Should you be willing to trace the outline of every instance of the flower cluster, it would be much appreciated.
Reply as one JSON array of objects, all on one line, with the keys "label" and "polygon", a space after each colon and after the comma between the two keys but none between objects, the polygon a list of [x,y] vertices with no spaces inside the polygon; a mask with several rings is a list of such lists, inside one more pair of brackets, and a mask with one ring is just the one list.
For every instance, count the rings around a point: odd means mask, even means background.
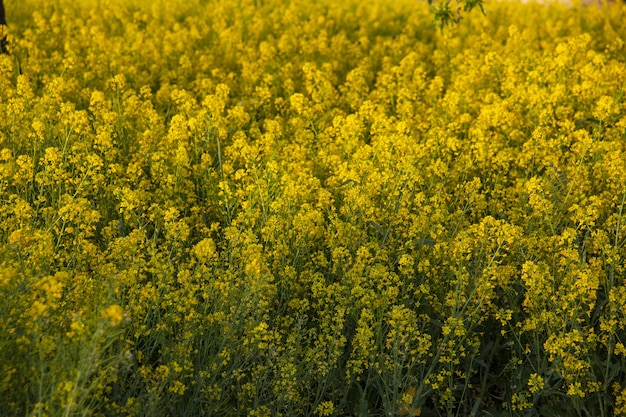
[{"label": "flower cluster", "polygon": [[626,415],[626,104],[625,5],[591,7],[500,2],[442,32],[435,29],[427,5],[411,0],[358,0],[118,1],[32,0],[19,5],[8,34],[11,55],[0,55],[0,358],[0,396],[6,415],[52,416],[63,415],[129,416],[224,415],[281,416],[530,414]]}]

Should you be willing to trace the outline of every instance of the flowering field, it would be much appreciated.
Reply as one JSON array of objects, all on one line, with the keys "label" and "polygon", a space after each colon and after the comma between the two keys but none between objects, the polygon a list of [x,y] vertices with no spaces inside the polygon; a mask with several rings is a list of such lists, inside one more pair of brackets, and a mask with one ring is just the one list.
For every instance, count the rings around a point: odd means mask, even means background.
[{"label": "flowering field", "polygon": [[626,415],[626,218],[626,6],[617,3],[605,8],[507,3],[488,4],[486,18],[474,10],[457,25],[439,32],[427,5],[413,0],[246,0],[232,1],[6,0],[11,55],[0,55],[0,411],[5,416],[593,416]]}]

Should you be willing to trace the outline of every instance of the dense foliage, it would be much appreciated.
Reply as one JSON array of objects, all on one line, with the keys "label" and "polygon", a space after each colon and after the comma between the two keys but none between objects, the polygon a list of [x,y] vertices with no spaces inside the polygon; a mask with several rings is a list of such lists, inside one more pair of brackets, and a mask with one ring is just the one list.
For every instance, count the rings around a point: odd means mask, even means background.
[{"label": "dense foliage", "polygon": [[6,416],[306,416],[626,415],[626,238],[624,212],[626,197],[626,25],[626,8],[496,3],[440,33],[433,25],[428,5],[411,0],[264,0],[217,1],[27,0],[6,2],[12,16],[9,37],[11,55],[0,57],[0,411]]}]

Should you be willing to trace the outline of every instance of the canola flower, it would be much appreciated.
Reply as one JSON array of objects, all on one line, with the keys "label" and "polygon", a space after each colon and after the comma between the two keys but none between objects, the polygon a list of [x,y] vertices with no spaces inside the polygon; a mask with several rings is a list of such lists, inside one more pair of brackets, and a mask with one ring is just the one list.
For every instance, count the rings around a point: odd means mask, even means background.
[{"label": "canola flower", "polygon": [[496,3],[442,32],[433,27],[429,6],[410,0],[335,1],[325,0],[158,1],[30,0],[5,4],[12,13],[8,36],[10,55],[0,55],[0,403],[3,414],[37,416],[175,416],[562,415],[599,416],[626,415],[626,237],[624,222],[626,198],[625,5],[600,7]]}]

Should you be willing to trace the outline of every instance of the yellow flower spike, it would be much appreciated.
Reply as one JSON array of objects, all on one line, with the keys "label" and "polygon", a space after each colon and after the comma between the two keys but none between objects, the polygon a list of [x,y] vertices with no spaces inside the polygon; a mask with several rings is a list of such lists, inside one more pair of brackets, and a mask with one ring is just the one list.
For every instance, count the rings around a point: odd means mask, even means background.
[{"label": "yellow flower spike", "polygon": [[413,408],[413,402],[415,401],[416,391],[416,386],[410,386],[401,396],[401,401],[402,405],[398,411],[400,416],[407,416],[416,417],[421,415],[421,408]]},{"label": "yellow flower spike", "polygon": [[535,394],[543,389],[544,387],[545,381],[544,383],[544,378],[539,375],[535,373],[534,373],[532,374],[531,374],[528,381],[529,391],[533,394]]},{"label": "yellow flower spike", "polygon": [[322,417],[335,415],[335,407],[332,401],[324,401],[319,404],[314,411],[315,415]]},{"label": "yellow flower spike", "polygon": [[113,326],[116,326],[124,319],[122,307],[116,304],[114,304],[101,311],[100,315],[103,318],[110,321]]},{"label": "yellow flower spike", "polygon": [[217,255],[215,242],[211,238],[206,238],[201,241],[194,247],[193,252],[196,257],[200,262],[205,263],[216,258]]}]

